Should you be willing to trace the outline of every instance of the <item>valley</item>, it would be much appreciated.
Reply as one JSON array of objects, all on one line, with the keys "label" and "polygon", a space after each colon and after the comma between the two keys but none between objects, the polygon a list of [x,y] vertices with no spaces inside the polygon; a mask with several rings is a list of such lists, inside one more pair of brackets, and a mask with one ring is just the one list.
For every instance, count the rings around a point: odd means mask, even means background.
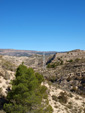
[{"label": "valley", "polygon": [[[53,109],[53,113],[84,113],[85,111],[85,51],[83,50],[75,50],[67,52],[45,52],[45,54],[43,57],[43,52],[29,51],[22,51],[24,50],[18,51],[17,49],[17,53],[15,50],[0,50],[0,97],[6,97],[9,90],[7,90],[12,88],[10,81],[15,79],[15,75],[17,67],[21,64],[23,64],[29,68],[29,67],[33,68],[35,72],[38,72],[43,75],[45,80],[42,84],[46,86],[48,89],[48,97],[49,103],[52,107]],[[4,102],[0,102],[0,105],[4,104],[2,103]],[[2,110],[3,110],[1,107],[0,108]],[[0,112],[1,113],[3,111]]]}]

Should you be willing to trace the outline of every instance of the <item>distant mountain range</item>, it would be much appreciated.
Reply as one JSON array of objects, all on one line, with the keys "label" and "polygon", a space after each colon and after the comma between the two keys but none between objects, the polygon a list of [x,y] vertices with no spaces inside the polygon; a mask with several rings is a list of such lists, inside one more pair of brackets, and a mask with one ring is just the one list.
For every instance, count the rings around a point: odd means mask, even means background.
[{"label": "distant mountain range", "polygon": [[[15,56],[29,56],[37,54],[43,55],[44,51],[38,51],[26,50],[22,50],[8,49],[0,49],[0,55],[4,55]],[[46,51],[45,54],[47,55],[51,54],[55,54],[57,52],[55,51]]]}]

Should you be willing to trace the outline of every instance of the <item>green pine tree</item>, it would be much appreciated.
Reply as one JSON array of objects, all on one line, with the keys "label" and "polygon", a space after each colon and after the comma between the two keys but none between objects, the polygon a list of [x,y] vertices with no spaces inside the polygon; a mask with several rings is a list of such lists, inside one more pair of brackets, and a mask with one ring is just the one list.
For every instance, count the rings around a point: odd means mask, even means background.
[{"label": "green pine tree", "polygon": [[16,78],[16,79],[12,81],[12,90],[9,92],[8,93],[7,98],[9,102],[9,103],[4,104],[4,109],[6,112],[7,113],[39,113],[37,112],[42,113],[52,113],[52,108],[49,104],[47,99],[47,95],[46,90],[48,89],[44,86],[41,86],[41,82],[44,80],[43,76],[38,73],[35,73],[33,69],[32,68],[28,68],[22,64],[17,68],[16,75],[15,74]]}]

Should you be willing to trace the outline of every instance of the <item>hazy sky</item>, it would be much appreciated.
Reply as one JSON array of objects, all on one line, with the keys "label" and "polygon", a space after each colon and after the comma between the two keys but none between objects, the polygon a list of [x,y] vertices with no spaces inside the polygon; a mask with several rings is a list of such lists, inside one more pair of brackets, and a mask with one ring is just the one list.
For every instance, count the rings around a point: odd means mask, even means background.
[{"label": "hazy sky", "polygon": [[4,48],[9,49],[7,48],[16,49],[34,50],[47,51],[64,51],[76,49],[80,49],[85,50],[85,0],[0,0],[0,48]]}]

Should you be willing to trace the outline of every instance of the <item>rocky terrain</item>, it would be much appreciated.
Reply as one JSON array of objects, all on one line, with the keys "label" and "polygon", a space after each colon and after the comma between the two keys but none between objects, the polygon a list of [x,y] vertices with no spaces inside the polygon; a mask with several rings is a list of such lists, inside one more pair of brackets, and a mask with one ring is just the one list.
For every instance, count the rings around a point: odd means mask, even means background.
[{"label": "rocky terrain", "polygon": [[[35,54],[39,54],[42,55],[43,54],[43,50],[41,53],[41,51],[37,51],[25,50],[21,50],[7,49],[0,49],[0,55],[4,55],[13,56],[21,56],[19,57],[24,56],[30,56]],[[46,55],[53,54],[57,53],[54,51],[50,51],[52,52],[49,51],[45,52]]]},{"label": "rocky terrain", "polygon": [[[49,102],[51,106],[52,106],[54,111],[53,113],[84,113],[85,111],[85,71],[85,51],[81,50],[74,50],[72,51],[59,53],[47,52],[50,54],[46,54],[44,57],[46,58],[43,58],[43,54],[33,51],[27,52],[30,54],[22,55],[23,51],[16,51],[21,53],[19,54],[17,53],[12,50],[0,50],[0,97],[2,96],[6,96],[8,91],[11,86],[10,81],[14,79],[15,77],[16,68],[22,63],[24,63],[27,67],[31,67],[36,71],[42,74],[43,74],[44,77],[46,81],[47,82],[43,83],[48,88]],[[43,59],[45,59],[45,65],[43,65]],[[1,101],[0,106],[2,105],[2,102]]]},{"label": "rocky terrain", "polygon": [[47,79],[51,80],[51,81],[60,85],[64,88],[69,90],[70,91],[75,92],[83,96],[85,96],[85,51],[75,50],[77,51],[72,51],[68,53],[64,53],[60,54],[58,53],[56,54],[54,59],[53,59],[50,64],[49,62],[47,67],[49,68],[46,70],[46,74],[48,70],[49,72],[49,73],[53,73],[53,75],[51,74],[51,76],[45,75]]},{"label": "rocky terrain", "polygon": [[65,89],[60,88],[58,85],[49,83],[47,82],[45,82],[44,85],[48,88],[49,92],[48,97],[49,102],[53,109],[54,110],[53,113],[84,113],[85,111],[85,99],[82,98],[84,97],[79,96],[81,95],[75,94],[73,93],[68,91]]}]

